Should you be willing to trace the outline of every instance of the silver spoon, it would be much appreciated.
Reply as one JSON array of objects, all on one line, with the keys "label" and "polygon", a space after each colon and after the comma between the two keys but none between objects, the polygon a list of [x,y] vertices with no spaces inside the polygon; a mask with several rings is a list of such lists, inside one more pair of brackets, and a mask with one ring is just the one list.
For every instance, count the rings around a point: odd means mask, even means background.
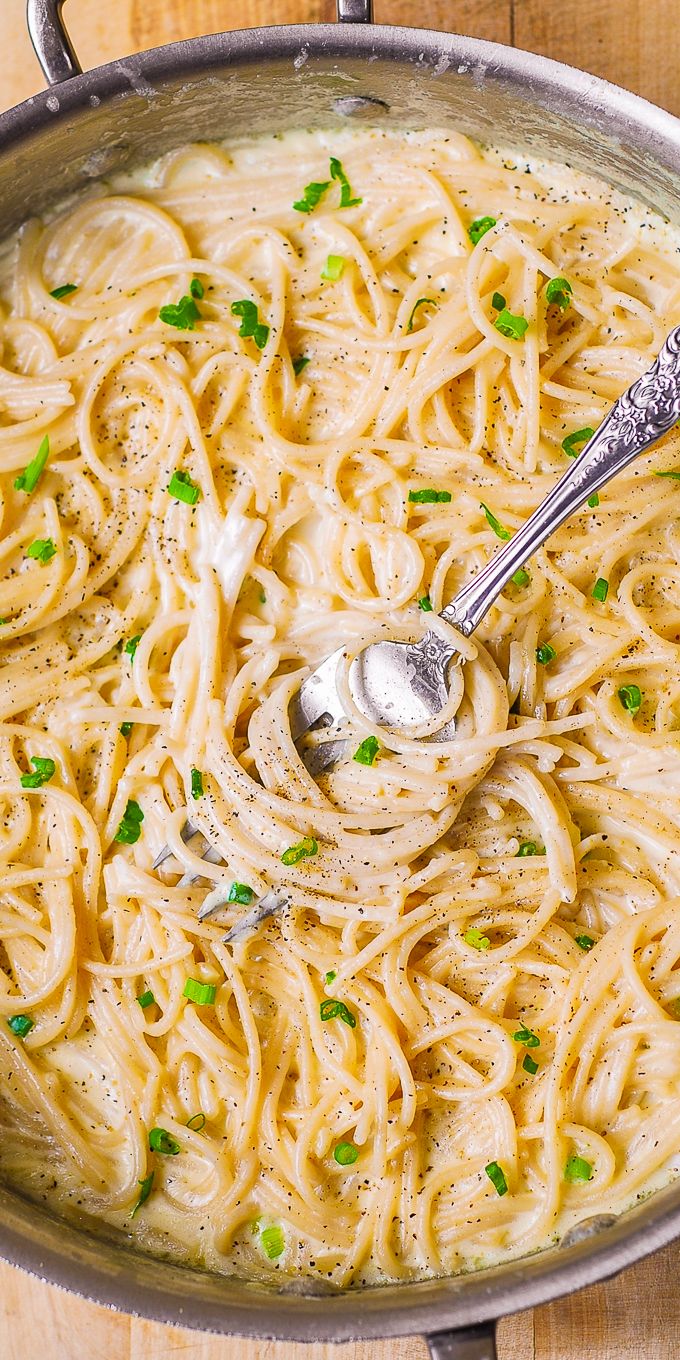
[{"label": "silver spoon", "polygon": [[[528,520],[441,612],[440,616],[466,637],[472,634],[514,574],[573,513],[653,443],[669,431],[680,419],[680,325],[670,332],[653,365],[620,396],[588,443]],[[381,641],[369,645],[353,661],[348,675],[351,697],[365,716],[378,725],[407,728],[440,714],[448,699],[448,670],[457,648],[430,629],[418,642]],[[325,659],[303,683],[289,705],[290,728],[295,742],[315,725],[339,725],[348,718],[337,690],[336,675],[346,653],[342,647]],[[315,774],[334,761],[347,743],[332,740],[305,753],[307,767]],[[198,829],[188,821],[181,832],[185,841],[196,835]],[[153,863],[155,869],[172,853],[166,845]],[[217,862],[221,856],[209,845],[202,857]],[[201,876],[190,872],[180,881],[182,885],[196,881]]]}]

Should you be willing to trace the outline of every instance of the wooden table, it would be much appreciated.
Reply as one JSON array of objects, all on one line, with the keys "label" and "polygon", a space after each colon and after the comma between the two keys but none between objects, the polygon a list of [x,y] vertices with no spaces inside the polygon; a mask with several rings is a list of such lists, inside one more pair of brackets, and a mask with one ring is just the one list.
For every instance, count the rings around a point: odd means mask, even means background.
[{"label": "wooden table", "polygon": [[[680,115],[680,30],[676,0],[478,0],[375,0],[377,21],[453,30],[537,51],[584,68],[638,92]],[[319,1344],[309,1347],[210,1337],[111,1313],[44,1284],[0,1263],[0,1360],[159,1360],[372,1360],[425,1360],[426,1347],[420,1338],[334,1347]],[[680,1292],[677,1288],[678,1248],[668,1248],[612,1282],[583,1291],[573,1297],[505,1320],[499,1328],[499,1360],[675,1360],[680,1350]],[[250,25],[334,18],[335,0],[69,0],[67,18],[79,57],[86,67],[174,39]],[[3,59],[0,74],[0,109],[11,105],[42,87],[42,81],[24,29],[24,0],[0,0]]]}]

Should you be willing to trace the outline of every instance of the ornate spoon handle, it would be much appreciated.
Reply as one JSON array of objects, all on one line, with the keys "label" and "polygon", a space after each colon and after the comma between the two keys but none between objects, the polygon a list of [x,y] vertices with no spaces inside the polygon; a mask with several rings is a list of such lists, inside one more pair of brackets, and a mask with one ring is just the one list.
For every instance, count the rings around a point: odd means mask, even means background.
[{"label": "ornate spoon handle", "polygon": [[553,532],[589,498],[649,446],[670,430],[680,417],[680,325],[670,333],[651,368],[632,384],[615,403],[576,461],[571,465],[533,514],[486,566],[442,611],[442,616],[467,636],[473,632],[517,569],[525,564]]}]

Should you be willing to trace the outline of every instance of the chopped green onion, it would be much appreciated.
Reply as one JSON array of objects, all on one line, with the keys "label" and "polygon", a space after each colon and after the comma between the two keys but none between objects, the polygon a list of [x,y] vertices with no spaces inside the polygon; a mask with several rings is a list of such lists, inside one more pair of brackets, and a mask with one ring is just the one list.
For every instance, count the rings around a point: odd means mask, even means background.
[{"label": "chopped green onion", "polygon": [[515,857],[527,857],[546,853],[540,850],[534,841],[523,841],[520,844]]},{"label": "chopped green onion", "polygon": [[249,905],[254,896],[254,891],[250,886],[235,881],[231,884],[226,902]]},{"label": "chopped green onion", "polygon": [[592,427],[585,427],[574,432],[563,440],[561,446],[565,454],[571,458],[577,457],[580,450],[578,446],[586,444],[593,436],[595,432]]},{"label": "chopped green onion", "polygon": [[484,512],[488,524],[499,539],[503,541],[509,541],[512,536],[511,532],[502,525],[486,504],[480,502],[480,507]]},{"label": "chopped green onion", "polygon": [[503,1196],[508,1190],[507,1180],[502,1169],[498,1163],[494,1161],[485,1166],[485,1172],[491,1181],[499,1196]]},{"label": "chopped green onion", "polygon": [[49,437],[45,436],[40,443],[37,453],[27,466],[23,473],[14,480],[14,489],[23,491],[27,494],[31,494],[35,489],[45,468],[50,453]]},{"label": "chopped green onion", "polygon": [[318,842],[312,837],[305,837],[301,842],[286,849],[281,856],[281,860],[285,866],[290,866],[295,865],[305,858],[308,858],[318,853]]},{"label": "chopped green onion", "polygon": [[155,996],[151,990],[147,990],[137,998],[138,1003],[142,1009],[147,1009],[150,1005],[155,1003]]},{"label": "chopped green onion", "polygon": [[205,1126],[206,1122],[206,1116],[201,1112],[199,1112],[186,1121],[186,1127],[195,1132],[201,1132]]},{"label": "chopped green onion", "polygon": [[339,280],[344,270],[346,261],[342,255],[329,254],[326,261],[324,268],[321,272],[321,278],[330,281],[335,281]]},{"label": "chopped green onion", "polygon": [[575,937],[575,942],[583,951],[588,952],[594,947],[595,941],[593,938],[586,934],[582,934]]},{"label": "chopped green onion", "polygon": [[592,1175],[592,1165],[584,1159],[578,1156],[570,1156],[567,1160],[564,1171],[564,1180],[570,1183],[591,1181]]},{"label": "chopped green onion", "polygon": [[200,300],[204,297],[204,287],[200,279],[195,277],[191,280],[190,287],[190,294],[192,298]]},{"label": "chopped green onion", "polygon": [[357,1161],[359,1154],[359,1150],[352,1142],[342,1141],[335,1146],[333,1154],[334,1158],[339,1165],[344,1166],[352,1165]]},{"label": "chopped green onion", "polygon": [[501,311],[506,307],[506,299],[500,292],[496,291],[492,295],[492,305],[496,310]]},{"label": "chopped green onion", "polygon": [[556,305],[562,313],[568,308],[573,291],[572,285],[565,277],[554,277],[547,283],[546,295],[548,303]]},{"label": "chopped green onion", "polygon": [[592,591],[592,597],[603,604],[607,599],[609,588],[609,582],[603,578],[598,578],[596,581]]},{"label": "chopped green onion", "polygon": [[116,842],[127,844],[135,844],[140,837],[141,833],[141,824],[144,818],[144,813],[136,801],[128,800],[124,814],[114,838]]},{"label": "chopped green onion", "polygon": [[271,1225],[261,1230],[259,1234],[259,1238],[262,1249],[269,1260],[273,1260],[279,1257],[283,1252],[285,1248],[285,1238],[284,1233],[281,1227],[277,1225]]},{"label": "chopped green onion", "polygon": [[21,776],[20,782],[22,787],[28,789],[40,788],[51,780],[55,773],[56,767],[54,760],[47,758],[36,756],[31,758],[31,763],[34,767],[34,773],[25,774]]},{"label": "chopped green onion", "polygon": [[340,184],[341,194],[339,207],[342,209],[360,205],[363,201],[360,197],[352,197],[352,193],[350,185],[341,163],[336,157],[330,157],[330,170],[331,178]]},{"label": "chopped green onion", "polygon": [[142,635],[141,633],[136,635],[127,641],[124,647],[124,653],[130,656],[133,662],[136,651],[137,647],[141,639]]},{"label": "chopped green onion", "polygon": [[29,546],[26,553],[27,557],[40,561],[41,564],[47,564],[57,552],[56,546],[51,538],[34,540]]},{"label": "chopped green onion", "polygon": [[597,492],[596,492],[588,498],[587,504],[589,508],[597,508],[600,504],[599,500],[599,496]]},{"label": "chopped green onion", "polygon": [[433,607],[430,599],[428,595],[425,595],[418,600],[418,607],[424,612],[433,612]]},{"label": "chopped green onion", "polygon": [[34,1026],[34,1022],[32,1018],[24,1014],[18,1014],[8,1018],[7,1024],[11,1031],[19,1038],[25,1038]]},{"label": "chopped green onion", "polygon": [[166,489],[170,495],[179,501],[194,506],[199,499],[201,494],[200,487],[193,482],[189,474],[177,469],[172,475],[171,480]]},{"label": "chopped green onion", "polygon": [[345,1003],[339,1000],[331,998],[326,998],[320,1002],[320,1018],[323,1023],[338,1017],[352,1029],[356,1027],[356,1018],[353,1013],[349,1010]]},{"label": "chopped green onion", "polygon": [[419,504],[442,503],[449,503],[452,498],[451,493],[445,490],[438,490],[431,488],[423,488],[425,489],[409,490],[408,497],[409,502]]},{"label": "chopped green onion", "polygon": [[330,186],[331,180],[323,182],[310,182],[304,189],[303,197],[293,203],[293,207],[296,211],[307,214],[311,213],[319,203]]},{"label": "chopped green onion", "polygon": [[353,760],[364,765],[371,766],[373,765],[381,745],[375,737],[371,735],[362,741],[353,756]]},{"label": "chopped green onion", "polygon": [[640,688],[635,684],[621,686],[618,690],[618,697],[623,707],[634,717],[640,709],[642,702],[642,694]]},{"label": "chopped green onion", "polygon": [[437,307],[439,305],[436,300],[423,296],[417,300],[412,310],[407,323],[406,330],[407,333],[412,333],[415,315],[420,307],[427,304]]},{"label": "chopped green onion", "polygon": [[202,772],[195,768],[191,768],[191,794],[193,799],[197,800],[204,795],[203,777]]},{"label": "chopped green onion", "polygon": [[155,1174],[153,1170],[148,1176],[138,1182],[141,1187],[139,1197],[131,1213],[133,1219],[137,1212],[148,1199],[151,1193]]},{"label": "chopped green onion", "polygon": [[189,294],[181,297],[178,303],[165,305],[159,309],[159,320],[177,329],[190,331],[194,331],[196,321],[201,319],[201,314],[193,297]]},{"label": "chopped green onion", "polygon": [[527,1048],[535,1048],[539,1046],[541,1042],[539,1037],[524,1025],[520,1029],[513,1034],[513,1040],[524,1045]]},{"label": "chopped green onion", "polygon": [[292,364],[295,376],[299,376],[305,367],[311,362],[310,358],[304,355],[300,355],[292,361]]},{"label": "chopped green onion", "polygon": [[475,949],[482,951],[489,949],[491,941],[480,929],[471,926],[463,935],[464,942]]},{"label": "chopped green onion", "polygon": [[61,300],[76,291],[77,291],[78,285],[68,283],[59,286],[52,290],[50,290],[50,296],[57,300]]},{"label": "chopped green onion", "polygon": [[208,1005],[213,1004],[216,996],[217,988],[215,984],[204,983],[199,980],[191,978],[187,978],[183,990],[183,996],[198,1005]]},{"label": "chopped green onion", "polygon": [[666,471],[659,471],[654,473],[657,477],[664,478],[668,478],[673,479],[680,480],[680,470],[668,470]]},{"label": "chopped green onion", "polygon": [[523,316],[513,314],[505,307],[494,321],[495,328],[506,338],[514,340],[521,340],[528,329],[529,323]]},{"label": "chopped green onion", "polygon": [[538,1063],[527,1053],[524,1057],[522,1065],[523,1069],[529,1074],[534,1075],[538,1070]]},{"label": "chopped green onion", "polygon": [[548,643],[542,643],[536,649],[536,658],[539,664],[545,666],[551,663],[556,657],[557,653],[553,646]]},{"label": "chopped green onion", "polygon": [[166,1130],[159,1127],[155,1127],[149,1131],[149,1144],[150,1150],[166,1155],[177,1155],[180,1151],[180,1145],[172,1135]]},{"label": "chopped green onion", "polygon": [[476,245],[483,235],[496,225],[497,219],[491,216],[484,216],[474,220],[467,229],[469,238],[473,245]]},{"label": "chopped green onion", "polygon": [[126,721],[121,723],[119,729],[120,733],[126,738],[130,735],[134,724],[130,721]]},{"label": "chopped green onion", "polygon": [[523,568],[519,568],[513,575],[511,579],[514,585],[518,587],[524,587],[528,585],[530,581],[529,573]]},{"label": "chopped green onion", "polygon": [[239,330],[239,336],[243,338],[252,338],[257,347],[261,350],[265,348],[270,332],[270,327],[265,323],[259,321],[258,310],[256,304],[249,300],[239,300],[231,304],[231,314],[242,318]]},{"label": "chopped green onion", "polygon": [[325,975],[324,983],[328,986],[333,982],[337,976],[337,972],[334,970],[329,970]]}]

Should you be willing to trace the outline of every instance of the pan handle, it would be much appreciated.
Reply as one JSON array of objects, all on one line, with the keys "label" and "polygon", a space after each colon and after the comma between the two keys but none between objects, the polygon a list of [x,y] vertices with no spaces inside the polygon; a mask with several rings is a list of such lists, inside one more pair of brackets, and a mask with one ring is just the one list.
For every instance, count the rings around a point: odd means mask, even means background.
[{"label": "pan handle", "polygon": [[[34,50],[46,80],[51,87],[82,73],[82,69],[62,19],[63,0],[27,0],[27,26]],[[337,0],[337,17],[339,23],[360,23],[367,24],[372,22],[372,0]]]},{"label": "pan handle", "polygon": [[428,1334],[427,1339],[431,1360],[497,1360],[495,1337],[495,1321],[465,1328]]}]

